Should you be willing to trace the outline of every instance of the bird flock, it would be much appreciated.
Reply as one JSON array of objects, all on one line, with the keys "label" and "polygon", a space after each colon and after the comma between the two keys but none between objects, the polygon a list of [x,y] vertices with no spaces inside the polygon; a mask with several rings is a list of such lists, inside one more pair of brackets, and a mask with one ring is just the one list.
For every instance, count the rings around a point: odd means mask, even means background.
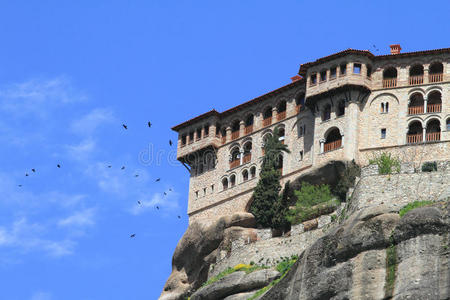
[{"label": "bird flock", "polygon": [[[163,194],[165,198],[173,190],[170,187],[167,192],[165,190]],[[122,124],[122,127],[126,130],[128,130],[128,126],[126,124]],[[59,163],[55,165],[59,170],[61,167],[61,163]],[[35,168],[31,168],[31,173],[35,173],[37,172]],[[136,234],[135,233],[131,234],[130,233],[130,238],[135,238]],[[147,124],[150,129],[152,126],[152,124],[149,120]],[[161,177],[160,179],[159,177],[155,179],[155,182],[161,182]],[[31,175],[27,172],[26,171],[25,176],[25,177],[29,177]],[[138,200],[137,202],[139,206],[142,206],[142,202]],[[169,140],[169,145],[172,146],[173,144],[172,140]],[[156,210],[160,210],[160,208],[157,204],[155,207]],[[107,165],[107,168],[110,169],[112,168],[112,165]],[[127,168],[123,166],[119,169],[124,170]],[[139,173],[134,175],[135,178],[139,177]],[[18,184],[18,187],[23,187],[23,184]],[[180,215],[177,215],[178,219],[182,219]]]}]

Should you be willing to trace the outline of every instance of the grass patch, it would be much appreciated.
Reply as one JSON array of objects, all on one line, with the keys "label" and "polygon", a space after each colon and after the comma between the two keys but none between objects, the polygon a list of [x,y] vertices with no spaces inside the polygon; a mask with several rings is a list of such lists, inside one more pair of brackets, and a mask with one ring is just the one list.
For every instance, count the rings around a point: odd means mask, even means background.
[{"label": "grass patch", "polygon": [[402,208],[399,212],[400,217],[402,217],[408,212],[412,210],[417,208],[431,205],[434,202],[430,201],[415,201],[413,202],[408,204]]},{"label": "grass patch", "polygon": [[266,266],[247,264],[239,264],[235,266],[227,268],[227,269],[221,272],[217,275],[211,278],[202,285],[202,287],[204,287],[211,284],[216,282],[228,275],[238,271],[243,271],[247,273],[245,274],[248,274],[257,270],[265,269],[270,268]]},{"label": "grass patch", "polygon": [[298,259],[298,255],[293,255],[291,258],[287,257],[283,258],[283,260],[276,266],[276,270],[282,274],[279,279],[273,280],[270,284],[263,288],[259,290],[249,298],[246,300],[253,300],[259,297],[283,279]]},{"label": "grass patch", "polygon": [[397,267],[397,263],[396,246],[392,244],[389,247],[386,251],[386,275],[385,294],[386,298],[391,297],[392,297],[393,292],[395,284],[396,275]]}]

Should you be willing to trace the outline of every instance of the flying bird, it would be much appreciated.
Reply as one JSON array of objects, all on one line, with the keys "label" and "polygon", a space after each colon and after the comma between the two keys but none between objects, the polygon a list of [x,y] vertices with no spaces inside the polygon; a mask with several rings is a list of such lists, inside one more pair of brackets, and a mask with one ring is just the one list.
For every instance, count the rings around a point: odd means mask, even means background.
[{"label": "flying bird", "polygon": [[32,172],[36,172],[36,170],[34,168],[30,170],[32,170]]},{"label": "flying bird", "polygon": [[182,216],[178,215],[178,219],[181,219],[181,217]]},{"label": "flying bird", "polygon": [[59,164],[57,164],[57,168],[61,168],[61,165]]},{"label": "flying bird", "polygon": [[124,129],[128,129],[127,126],[128,125],[123,124],[122,125]]},{"label": "flying bird", "polygon": [[159,206],[156,206],[156,209],[159,210]]},{"label": "flying bird", "polygon": [[132,234],[131,233],[130,238],[135,238],[136,234]]},{"label": "flying bird", "polygon": [[169,191],[172,192],[172,190],[173,189],[169,188]]},{"label": "flying bird", "polygon": [[137,201],[138,204],[141,205],[141,201]]},{"label": "flying bird", "polygon": [[27,173],[25,173],[25,176],[29,176],[29,174]]},{"label": "flying bird", "polygon": [[149,120],[148,125],[148,127],[151,128],[152,124]]},{"label": "flying bird", "polygon": [[168,193],[164,192],[164,196],[168,195],[166,194]]},{"label": "flying bird", "polygon": [[21,183],[20,185],[19,183],[18,187],[22,187]]},{"label": "flying bird", "polygon": [[169,144],[171,147],[173,143],[172,140],[169,140]]},{"label": "flying bird", "polygon": [[135,177],[138,177],[139,175],[140,174],[136,174]]},{"label": "flying bird", "polygon": [[162,179],[158,178],[157,177],[156,182],[158,182]]},{"label": "flying bird", "polygon": [[121,170],[124,170],[125,168],[125,166],[123,166],[122,165]]},{"label": "flying bird", "polygon": [[109,165],[106,167],[110,168],[113,166]]}]

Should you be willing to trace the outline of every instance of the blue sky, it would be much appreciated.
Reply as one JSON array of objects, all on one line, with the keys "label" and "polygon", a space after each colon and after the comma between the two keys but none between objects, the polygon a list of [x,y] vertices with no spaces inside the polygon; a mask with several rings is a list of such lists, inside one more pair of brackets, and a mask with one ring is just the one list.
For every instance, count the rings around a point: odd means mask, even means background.
[{"label": "blue sky", "polygon": [[[177,138],[170,127],[213,108],[221,111],[288,83],[300,64],[347,48],[372,49],[374,44],[381,50],[375,54],[388,54],[388,44],[401,43],[404,52],[449,47],[448,1],[375,1],[258,1],[0,1],[0,300],[34,300],[157,299],[170,272],[173,250],[187,226],[186,206],[189,174],[174,158],[176,150],[167,143]],[[122,123],[128,124],[128,131],[121,128]],[[152,129],[146,126],[149,120],[153,123]],[[131,233],[137,234],[135,239],[128,238]]]}]

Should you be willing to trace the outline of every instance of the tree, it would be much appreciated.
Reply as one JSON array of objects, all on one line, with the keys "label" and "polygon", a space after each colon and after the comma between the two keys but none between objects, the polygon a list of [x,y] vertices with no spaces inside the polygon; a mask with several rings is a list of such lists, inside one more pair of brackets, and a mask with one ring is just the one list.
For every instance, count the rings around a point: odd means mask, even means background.
[{"label": "tree", "polygon": [[279,199],[275,204],[275,208],[274,215],[272,219],[272,228],[282,230],[280,231],[286,232],[290,226],[290,222],[286,218],[288,214],[289,210],[289,206],[290,198],[293,193],[293,191],[290,186],[289,180],[285,185],[284,189]]},{"label": "tree", "polygon": [[275,210],[276,202],[279,201],[279,193],[281,189],[280,181],[281,175],[278,169],[281,156],[283,152],[289,153],[288,147],[279,140],[278,130],[275,130],[272,136],[267,139],[264,146],[265,154],[262,161],[262,166],[260,174],[260,178],[253,194],[253,200],[250,211],[255,217],[257,224],[263,227],[272,227]]}]

